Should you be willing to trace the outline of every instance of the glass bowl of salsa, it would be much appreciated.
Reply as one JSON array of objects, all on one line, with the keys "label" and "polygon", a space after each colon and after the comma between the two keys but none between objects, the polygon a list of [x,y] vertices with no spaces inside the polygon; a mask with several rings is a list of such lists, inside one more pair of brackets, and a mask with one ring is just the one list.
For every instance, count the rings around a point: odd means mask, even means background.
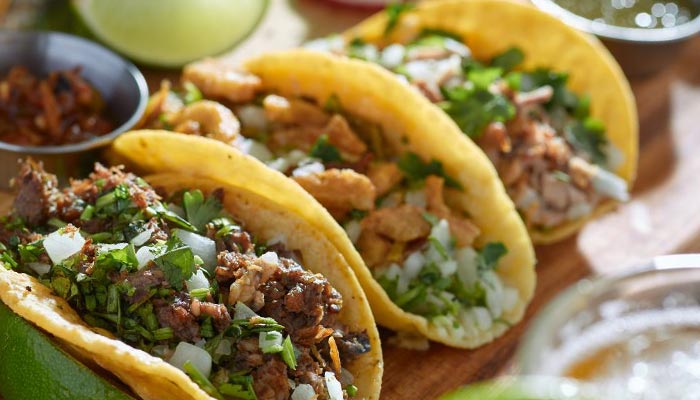
[{"label": "glass bowl of salsa", "polygon": [[700,31],[700,0],[531,0],[537,7],[560,18],[566,23],[578,29],[599,36],[614,55],[628,76],[643,76],[659,71],[672,62],[687,40]]},{"label": "glass bowl of salsa", "polygon": [[135,66],[104,47],[85,39],[63,33],[42,32],[0,31],[0,189],[7,189],[11,178],[16,176],[19,159],[30,157],[43,163],[47,169],[60,171],[59,178],[79,177],[89,170],[103,148],[119,135],[135,125],[145,109],[148,97],[148,89],[144,77]]},{"label": "glass bowl of salsa", "polygon": [[700,385],[700,255],[659,256],[649,265],[621,275],[584,280],[566,290],[547,306],[533,322],[523,340],[516,356],[519,373],[526,374],[558,376],[575,379],[594,386],[603,398],[635,400],[696,399]]}]

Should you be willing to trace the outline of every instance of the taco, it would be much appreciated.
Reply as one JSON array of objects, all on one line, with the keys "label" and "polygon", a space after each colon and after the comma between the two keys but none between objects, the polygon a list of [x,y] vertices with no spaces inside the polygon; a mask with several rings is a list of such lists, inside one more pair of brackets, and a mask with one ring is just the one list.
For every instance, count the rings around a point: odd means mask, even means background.
[{"label": "taco", "polygon": [[479,145],[489,157],[528,228],[534,243],[554,243],[574,233],[587,221],[629,198],[629,188],[635,177],[638,143],[638,130],[635,103],[629,85],[614,59],[595,38],[576,31],[557,19],[524,2],[501,0],[440,0],[421,3],[417,6],[395,5],[363,22],[343,34],[311,42],[307,46],[377,63],[391,71],[445,111],[459,126],[462,131]]},{"label": "taco", "polygon": [[[286,179],[247,157],[232,155],[226,160],[231,166],[270,184],[265,194],[205,175],[161,173],[143,179],[118,167],[106,168],[98,165],[88,179],[73,180],[68,188],[58,189],[56,178],[31,161],[24,164],[15,182],[17,193],[12,211],[0,223],[0,299],[13,311],[76,351],[80,358],[91,361],[115,375],[143,399],[308,399],[379,398],[383,365],[378,334],[368,303],[354,274],[332,244],[314,224],[334,222],[302,189],[287,184]],[[302,198],[308,211],[316,214],[312,222],[277,199]],[[190,142],[191,149],[207,148],[206,139]],[[154,147],[149,157],[164,156]]]},{"label": "taco", "polygon": [[[488,160],[478,148],[464,137],[446,115],[384,70],[371,64],[303,50],[264,55],[246,62],[242,71],[211,59],[184,67],[185,92],[162,91],[153,98],[150,124],[182,132],[221,137],[221,130],[208,130],[213,126],[237,127],[227,132],[225,141],[289,176],[316,198],[344,228],[328,224],[318,227],[331,238],[357,274],[379,323],[396,331],[416,334],[451,346],[472,348],[492,340],[520,320],[532,296],[535,283],[533,250],[525,229]],[[121,153],[137,164],[167,164],[167,168],[182,171],[205,169],[215,171],[219,180],[241,179],[233,167],[223,162],[230,150],[225,146],[214,147],[199,157],[187,153],[188,142],[162,139],[154,134],[142,150],[136,137],[125,137],[116,144]],[[160,153],[185,155],[148,161],[149,146],[172,147]],[[205,107],[218,117],[197,120],[192,118],[192,109]],[[304,201],[287,197],[287,207],[304,212]],[[250,178],[263,190],[269,183]]]}]

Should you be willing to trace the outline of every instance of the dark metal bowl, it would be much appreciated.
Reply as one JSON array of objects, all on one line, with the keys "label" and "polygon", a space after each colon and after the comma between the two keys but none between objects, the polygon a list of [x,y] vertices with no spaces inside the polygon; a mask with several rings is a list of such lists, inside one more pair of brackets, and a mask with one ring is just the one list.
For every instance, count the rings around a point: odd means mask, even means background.
[{"label": "dark metal bowl", "polygon": [[700,32],[700,15],[688,22],[674,27],[649,29],[620,27],[598,22],[579,16],[555,3],[551,0],[531,0],[533,4],[542,10],[556,16],[569,25],[579,30],[598,36],[615,57],[628,77],[641,77],[659,71],[672,62],[685,44],[687,39]]},{"label": "dark metal bowl", "polygon": [[117,128],[108,134],[80,143],[57,146],[23,146],[0,142],[0,189],[9,188],[9,180],[15,176],[18,170],[18,159],[30,156],[36,160],[42,161],[47,169],[56,174],[63,182],[69,177],[79,177],[90,171],[94,162],[98,158],[101,148],[107,145],[119,135],[135,125],[143,113],[148,99],[148,90],[146,82],[140,71],[132,64],[98,44],[82,38],[66,34],[53,32],[24,32],[0,30],[0,74],[4,75],[13,66],[22,65],[28,68],[33,74],[43,77],[55,70],[63,70],[80,66],[82,76],[99,91],[106,103],[106,112]]}]

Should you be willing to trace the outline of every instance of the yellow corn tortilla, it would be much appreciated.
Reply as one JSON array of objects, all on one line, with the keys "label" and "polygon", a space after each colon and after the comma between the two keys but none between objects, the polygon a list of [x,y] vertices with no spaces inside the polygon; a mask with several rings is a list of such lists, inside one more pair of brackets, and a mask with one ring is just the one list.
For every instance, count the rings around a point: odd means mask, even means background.
[{"label": "yellow corn tortilla", "polygon": [[[533,294],[535,285],[534,252],[526,230],[499,180],[493,167],[481,150],[464,136],[450,118],[408,86],[395,79],[390,72],[372,64],[305,50],[293,50],[259,56],[246,62],[242,67],[261,78],[264,91],[290,97],[304,96],[322,104],[332,95],[336,96],[344,111],[362,120],[380,125],[390,146],[414,152],[425,159],[435,159],[442,162],[446,172],[465,188],[458,202],[461,210],[469,214],[482,231],[476,246],[493,241],[501,241],[509,249],[496,271],[504,283],[518,290],[520,296],[518,304],[502,318],[512,325],[520,321]],[[235,166],[231,161],[241,157],[240,152],[230,146],[209,140],[207,148],[194,144],[206,139],[183,135],[149,131],[125,134],[115,142],[114,151],[131,163],[147,170],[163,170],[176,172],[201,171],[233,185],[242,185],[263,195],[274,189],[268,175],[283,176],[272,169],[266,174],[249,174]],[[397,331],[417,334],[454,347],[473,348],[493,340],[508,329],[507,324],[494,324],[491,330],[472,336],[457,336],[431,324],[424,317],[406,312],[394,304],[374,278],[342,228],[328,217],[327,211],[309,205],[316,202],[308,193],[281,199],[286,209],[303,215],[331,240],[355,272],[369,300],[378,323]],[[286,179],[285,188],[299,187],[292,179]],[[158,147],[157,157],[150,156],[151,149]],[[274,185],[283,184],[274,179]]]},{"label": "yellow corn tortilla", "polygon": [[[261,240],[282,239],[288,249],[299,249],[308,270],[324,275],[343,297],[343,308],[338,319],[353,331],[367,331],[372,350],[343,366],[353,374],[358,391],[357,398],[379,399],[383,366],[380,340],[369,305],[357,279],[341,255],[335,250],[334,243],[313,226],[317,221],[308,220],[306,216],[289,209],[277,200],[307,195],[301,188],[289,185],[285,176],[270,173],[264,166],[240,155],[226,160],[232,171],[245,171],[245,175],[264,179],[269,185],[264,193],[239,185],[234,185],[195,173],[163,174],[146,177],[148,182],[171,193],[183,189],[199,188],[206,193],[221,187],[224,191],[224,206],[247,230]],[[0,267],[0,298],[16,313],[68,344],[80,354],[116,375],[143,399],[212,399],[183,372],[160,359],[112,338],[110,333],[87,326],[64,299],[51,295],[51,290],[32,277]],[[171,146],[150,146],[146,158],[170,157],[181,158],[182,154],[170,153]],[[316,202],[308,202],[305,207],[317,218],[328,224],[335,223]],[[187,151],[200,158],[210,145],[207,140],[190,143],[196,151]],[[167,134],[159,137],[170,142],[171,136]],[[151,172],[161,172],[161,168],[152,168]]]},{"label": "yellow corn tortilla", "polygon": [[[527,2],[508,0],[435,0],[423,2],[401,15],[398,25],[388,36],[383,37],[388,17],[385,12],[378,13],[342,34],[346,41],[359,38],[376,45],[383,46],[393,43],[402,43],[401,25],[442,30],[461,36],[476,59],[486,60],[514,46],[522,50],[526,56],[522,68],[527,71],[541,66],[569,74],[568,87],[576,93],[589,93],[591,100],[591,115],[604,122],[608,139],[624,156],[624,163],[614,172],[632,186],[636,173],[638,153],[638,121],[635,101],[629,84],[616,61],[600,42],[594,37],[575,30],[556,18],[539,10]],[[608,201],[600,204],[592,214],[585,218],[568,222],[550,230],[531,230],[530,235],[536,245],[557,242],[577,232],[586,222],[615,207],[615,201]]]}]

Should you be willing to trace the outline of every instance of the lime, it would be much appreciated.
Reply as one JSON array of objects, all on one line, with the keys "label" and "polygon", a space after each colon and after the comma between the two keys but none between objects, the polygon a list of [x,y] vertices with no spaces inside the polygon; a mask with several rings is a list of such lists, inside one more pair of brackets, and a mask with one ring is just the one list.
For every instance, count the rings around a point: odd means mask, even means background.
[{"label": "lime", "polygon": [[203,57],[218,54],[230,48],[247,36],[260,20],[267,6],[267,0],[73,0],[73,6],[83,21],[96,37],[116,50],[135,60],[146,64],[170,67],[176,67]]},{"label": "lime", "polygon": [[599,398],[591,394],[591,388],[570,379],[550,377],[507,377],[496,380],[469,385],[441,397],[440,400],[591,400]]},{"label": "lime", "polygon": [[134,399],[78,361],[59,347],[43,333],[13,312],[4,304],[0,302],[0,374],[0,396],[6,400],[24,399],[41,400],[92,400],[96,399],[117,400],[132,400]]}]

